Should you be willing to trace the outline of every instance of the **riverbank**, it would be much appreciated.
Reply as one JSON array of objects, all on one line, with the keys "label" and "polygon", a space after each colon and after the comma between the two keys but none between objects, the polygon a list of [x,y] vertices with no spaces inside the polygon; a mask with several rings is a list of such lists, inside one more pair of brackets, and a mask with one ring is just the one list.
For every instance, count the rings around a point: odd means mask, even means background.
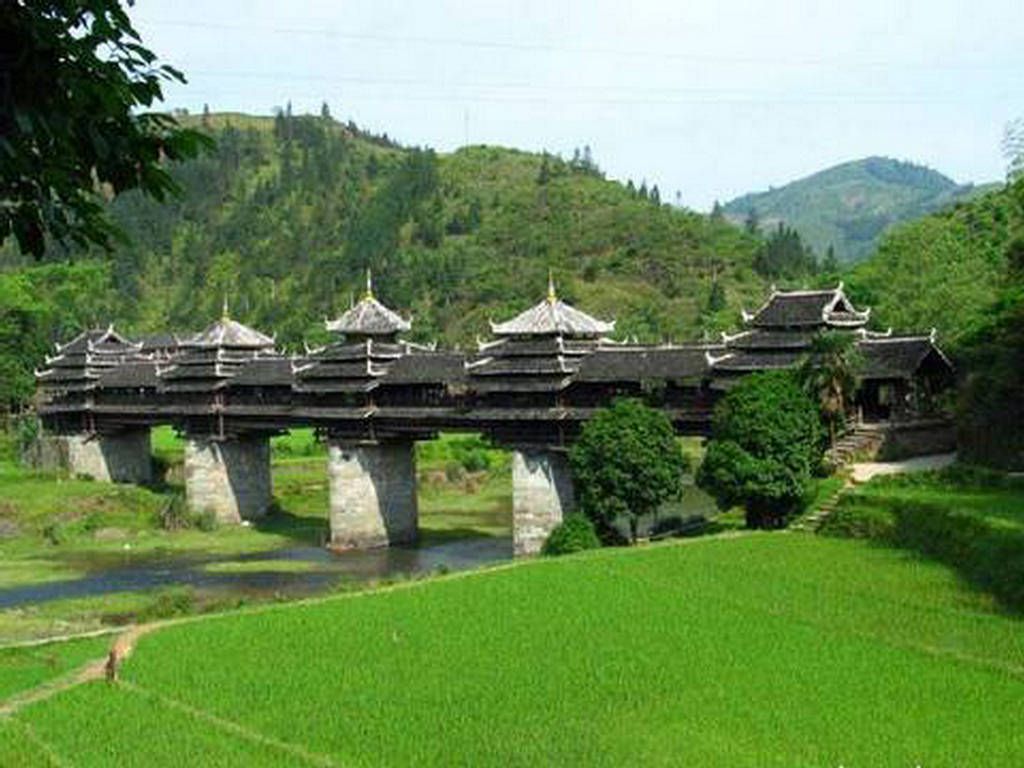
[{"label": "riverbank", "polygon": [[17,465],[9,435],[0,449],[0,642],[85,630],[137,620],[219,609],[265,600],[277,600],[450,568],[506,556],[500,544],[511,537],[511,479],[507,455],[474,436],[446,436],[418,448],[421,544],[417,549],[337,556],[325,551],[328,493],[325,452],[310,430],[299,430],[274,439],[272,447],[275,508],[266,518],[243,526],[209,526],[205,520],[181,514],[183,445],[169,428],[153,430],[152,448],[162,480],[150,488],[104,484],[53,473],[35,472]]}]

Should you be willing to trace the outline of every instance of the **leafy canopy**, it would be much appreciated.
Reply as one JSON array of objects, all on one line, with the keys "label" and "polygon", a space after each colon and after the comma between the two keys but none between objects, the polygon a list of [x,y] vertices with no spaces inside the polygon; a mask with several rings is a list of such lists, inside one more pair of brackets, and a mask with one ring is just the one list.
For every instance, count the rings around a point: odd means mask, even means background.
[{"label": "leafy canopy", "polygon": [[640,516],[655,513],[660,505],[680,495],[685,462],[671,423],[666,416],[634,399],[619,399],[609,407],[600,409],[584,426],[579,439],[570,452],[569,456],[579,502],[584,513],[605,530],[620,516],[628,516],[634,540]]},{"label": "leafy canopy", "polygon": [[777,527],[795,509],[803,493],[804,487],[821,456],[821,426],[816,405],[800,386],[792,371],[773,371],[752,374],[737,383],[716,407],[712,438],[697,476],[698,485],[708,491],[722,507],[741,505],[746,507],[748,524],[752,527]]},{"label": "leafy canopy", "polygon": [[57,241],[110,246],[119,233],[104,214],[102,195],[136,188],[160,201],[178,189],[162,162],[192,157],[212,142],[197,131],[182,129],[170,115],[141,111],[162,98],[162,81],[185,82],[182,74],[170,66],[157,64],[156,56],[143,45],[119,0],[35,0],[28,2],[5,2],[0,19],[0,193],[0,243],[13,233],[22,251],[42,257],[47,233]]}]

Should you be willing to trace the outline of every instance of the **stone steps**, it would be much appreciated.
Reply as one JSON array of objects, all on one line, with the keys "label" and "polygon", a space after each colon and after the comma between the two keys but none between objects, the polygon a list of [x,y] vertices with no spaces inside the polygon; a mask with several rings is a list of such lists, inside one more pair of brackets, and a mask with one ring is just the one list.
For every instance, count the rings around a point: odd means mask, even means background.
[{"label": "stone steps", "polygon": [[813,509],[796,520],[789,528],[794,531],[817,532],[827,518],[833,514],[838,507],[839,500],[844,491],[849,487],[851,483],[847,482]]}]

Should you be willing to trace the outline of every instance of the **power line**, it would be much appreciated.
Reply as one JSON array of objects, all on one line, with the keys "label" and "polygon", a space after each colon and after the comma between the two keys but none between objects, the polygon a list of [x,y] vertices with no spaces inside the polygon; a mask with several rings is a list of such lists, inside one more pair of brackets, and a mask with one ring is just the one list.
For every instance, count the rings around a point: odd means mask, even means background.
[{"label": "power line", "polygon": [[[980,100],[1009,99],[1013,96],[1004,89],[997,93],[950,91],[928,95],[919,90],[908,93],[879,94],[868,91],[850,92],[826,91],[796,94],[791,90],[784,92],[765,92],[698,87],[664,87],[512,82],[436,81],[430,79],[307,74],[266,71],[199,70],[191,70],[191,74],[211,79],[254,79],[280,81],[323,82],[329,90],[332,85],[380,87],[394,86],[415,88],[394,93],[366,93],[359,97],[378,100],[439,101],[471,101],[500,103],[611,104],[637,105],[656,104],[806,104],[896,104],[961,103]],[[441,93],[425,93],[423,89],[435,89]],[[525,89],[532,93],[515,93]],[[290,92],[292,98],[301,95]],[[218,90],[219,94],[233,91]]]},{"label": "power line", "polygon": [[563,53],[687,61],[697,63],[760,66],[770,65],[794,67],[826,66],[896,69],[959,70],[1017,70],[1020,65],[968,64],[942,61],[926,62],[899,62],[879,60],[855,60],[821,57],[807,57],[799,58],[728,56],[587,46],[558,45],[549,43],[507,41],[449,37],[415,36],[352,32],[329,28],[285,27],[269,25],[153,18],[148,19],[140,16],[135,23],[157,26],[215,30],[220,31],[259,31],[273,34],[314,36],[368,43],[376,43],[403,46],[412,44],[419,45],[529,52]]}]

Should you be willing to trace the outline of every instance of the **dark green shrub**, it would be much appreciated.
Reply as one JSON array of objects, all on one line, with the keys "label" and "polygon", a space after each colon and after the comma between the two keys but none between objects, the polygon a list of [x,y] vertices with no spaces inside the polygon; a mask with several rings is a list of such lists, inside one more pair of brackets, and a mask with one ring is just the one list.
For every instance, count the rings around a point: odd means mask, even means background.
[{"label": "dark green shrub", "polygon": [[182,587],[167,590],[158,594],[153,602],[140,609],[135,616],[137,622],[148,621],[192,614],[196,611],[196,596],[194,590],[190,587]]},{"label": "dark green shrub", "polygon": [[601,547],[601,542],[593,524],[586,516],[579,514],[573,514],[568,516],[558,525],[554,528],[542,546],[541,554],[548,556],[561,555]]},{"label": "dark green shrub", "polygon": [[158,522],[161,528],[165,530],[172,531],[190,527],[191,521],[187,510],[184,495],[179,493],[172,496],[158,512]]},{"label": "dark green shrub", "polygon": [[211,532],[217,529],[219,522],[215,512],[211,510],[205,510],[195,513],[192,517],[192,523],[194,527],[204,532]]},{"label": "dark green shrub", "polygon": [[44,538],[52,545],[60,545],[66,542],[68,538],[68,533],[64,524],[58,521],[49,524],[45,526],[42,532]]},{"label": "dark green shrub", "polygon": [[472,449],[461,456],[461,463],[464,469],[468,472],[480,472],[490,469],[490,458],[484,449]]}]

